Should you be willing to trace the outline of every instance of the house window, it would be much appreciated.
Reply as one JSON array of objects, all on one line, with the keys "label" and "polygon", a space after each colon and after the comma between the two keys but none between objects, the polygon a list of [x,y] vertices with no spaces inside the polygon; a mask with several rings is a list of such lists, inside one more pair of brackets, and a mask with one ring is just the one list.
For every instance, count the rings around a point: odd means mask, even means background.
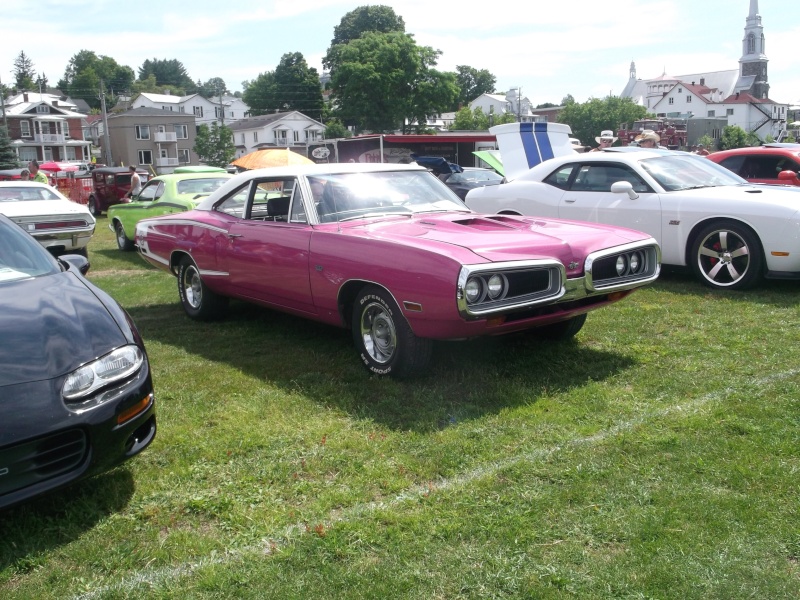
[{"label": "house window", "polygon": [[[135,130],[136,140],[150,140],[150,130],[149,125],[136,125]],[[141,163],[144,164],[151,164],[149,163]]]},{"label": "house window", "polygon": [[752,33],[748,35],[747,42],[747,53],[750,54],[755,53],[755,37]]},{"label": "house window", "polygon": [[682,88],[678,88],[678,94],[682,94]]},{"label": "house window", "polygon": [[39,113],[49,114],[50,112],[50,107],[47,105],[40,105],[36,107],[36,112]]},{"label": "house window", "polygon": [[178,110],[179,113],[185,113],[185,106],[181,105]]},{"label": "house window", "polygon": [[138,150],[138,163],[142,165],[148,165],[152,164],[152,151],[148,150]]},{"label": "house window", "polygon": [[687,103],[691,103],[692,99],[692,96],[688,95],[687,94],[686,101]]},{"label": "house window", "polygon": [[253,142],[256,143],[258,142],[258,132],[253,132]]},{"label": "house window", "polygon": [[219,107],[215,107],[215,117],[218,119],[222,117],[224,117],[224,110],[223,110]]},{"label": "house window", "polygon": [[668,102],[670,105],[674,104],[674,98],[670,97],[668,101]]},{"label": "house window", "polygon": [[319,137],[319,131],[315,130],[311,130],[307,131],[307,140],[310,141],[316,141]]},{"label": "house window", "polygon": [[293,131],[293,141],[297,143],[298,142],[300,142],[300,131]]},{"label": "house window", "polygon": [[287,130],[275,130],[275,140],[276,144],[281,145],[287,145]]},{"label": "house window", "polygon": [[189,149],[178,149],[178,159],[181,164],[188,164],[190,161],[190,153]]},{"label": "house window", "polygon": [[715,110],[709,110],[707,116],[710,117],[715,117]]},{"label": "house window", "polygon": [[171,106],[162,106],[162,110],[173,111],[173,107]]},{"label": "house window", "polygon": [[30,126],[30,125],[29,121],[25,120],[24,120],[20,122],[21,136],[24,137],[31,137]]},{"label": "house window", "polygon": [[71,139],[70,138],[69,124],[65,122],[61,126],[65,140]]},{"label": "house window", "polygon": [[188,129],[187,125],[183,124],[174,124],[173,126],[176,134],[176,139],[188,139]]},{"label": "house window", "polygon": [[195,106],[194,109],[194,113],[195,117],[203,118],[203,107],[201,106]]},{"label": "house window", "polygon": [[732,108],[728,108],[726,112],[727,116],[730,116],[734,114],[734,109]]},{"label": "house window", "polygon": [[245,135],[243,132],[241,135],[241,144],[244,145],[245,145]]},{"label": "house window", "polygon": [[36,148],[32,147],[21,147],[19,150],[19,155],[20,161],[24,161],[23,162],[37,159],[37,155]]}]

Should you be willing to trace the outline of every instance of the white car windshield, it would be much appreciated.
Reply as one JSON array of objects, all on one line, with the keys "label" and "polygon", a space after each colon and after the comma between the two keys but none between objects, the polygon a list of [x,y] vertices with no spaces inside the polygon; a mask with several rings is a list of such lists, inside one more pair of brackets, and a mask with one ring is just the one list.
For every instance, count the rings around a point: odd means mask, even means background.
[{"label": "white car windshield", "polygon": [[0,188],[0,202],[36,201],[45,200],[58,200],[63,198],[51,190],[46,187],[26,187],[20,186],[18,187],[4,186]]},{"label": "white car windshield", "polygon": [[390,172],[326,174],[307,178],[321,222],[327,222],[394,214],[411,214],[429,212],[460,211],[469,212],[465,204],[437,178],[426,171],[398,171]]},{"label": "white car windshield", "polygon": [[650,175],[667,191],[676,191],[709,187],[746,184],[748,182],[732,172],[702,157],[678,153],[672,155],[646,159],[640,161],[642,168]]}]

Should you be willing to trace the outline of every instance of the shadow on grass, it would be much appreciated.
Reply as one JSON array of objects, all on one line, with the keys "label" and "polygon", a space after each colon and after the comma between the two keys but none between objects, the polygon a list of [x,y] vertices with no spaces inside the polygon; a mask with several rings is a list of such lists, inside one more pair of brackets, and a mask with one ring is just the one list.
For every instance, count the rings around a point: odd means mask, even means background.
[{"label": "shadow on grass", "polygon": [[109,515],[118,512],[127,505],[134,491],[134,481],[130,471],[123,466],[109,472],[86,479],[6,510],[0,513],[0,571],[5,577],[11,575],[8,571],[19,574],[33,571],[45,563],[50,551],[63,546],[79,538]]},{"label": "shadow on grass", "polygon": [[[484,338],[466,342],[440,342],[435,345],[433,361],[428,374],[412,379],[400,380],[371,376],[362,365],[348,331],[239,302],[232,302],[226,319],[218,322],[202,323],[190,321],[178,304],[131,308],[130,312],[147,343],[155,341],[230,367],[290,393],[299,393],[319,404],[343,410],[357,418],[369,419],[389,427],[403,430],[428,431],[518,405],[536,402],[540,397],[606,378],[631,366],[635,361],[625,354],[600,351],[581,345],[580,339],[558,343],[540,339],[531,334]],[[202,372],[205,387],[215,385],[214,378]],[[223,397],[227,390],[214,390]]]}]

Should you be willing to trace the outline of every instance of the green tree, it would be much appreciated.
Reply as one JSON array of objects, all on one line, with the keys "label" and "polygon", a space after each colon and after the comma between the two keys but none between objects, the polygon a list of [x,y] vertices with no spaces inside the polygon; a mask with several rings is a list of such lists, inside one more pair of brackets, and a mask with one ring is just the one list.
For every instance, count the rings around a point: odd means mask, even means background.
[{"label": "green tree", "polygon": [[592,140],[603,130],[617,131],[622,123],[629,123],[647,116],[647,110],[643,107],[634,103],[630,98],[622,98],[615,96],[609,96],[603,99],[593,98],[584,103],[567,102],[559,113],[558,122],[569,125],[572,131],[573,136],[583,141]]},{"label": "green tree", "polygon": [[469,103],[485,93],[491,93],[495,90],[496,80],[495,76],[485,69],[479,70],[469,66],[463,65],[457,66],[456,82],[460,90],[455,109],[468,105]]},{"label": "green tree", "polygon": [[201,84],[198,79],[197,89],[197,93],[206,98],[210,98],[216,96],[225,95],[230,93],[224,80],[219,77],[214,77]]},{"label": "green tree", "polygon": [[129,66],[120,65],[115,59],[87,50],[81,50],[71,58],[65,70],[64,76],[58,83],[58,87],[65,93],[74,98],[79,98],[85,100],[91,108],[99,109],[101,103],[99,98],[100,82],[103,82],[104,89],[110,92],[111,96],[107,98],[107,104],[113,106],[113,99],[116,94],[129,91],[135,78],[133,70]]},{"label": "green tree", "polygon": [[339,119],[333,118],[326,122],[326,128],[324,134],[325,139],[330,139],[347,138],[352,136],[352,134]]},{"label": "green tree", "polygon": [[327,53],[323,60],[323,66],[333,73],[338,65],[338,56],[339,46],[344,45],[368,32],[388,33],[393,32],[405,32],[405,24],[403,18],[397,15],[390,6],[382,5],[366,6],[359,7],[345,14],[338,25],[334,27],[334,35]]},{"label": "green tree", "polygon": [[701,144],[705,146],[705,148],[709,150],[716,149],[716,140],[709,135],[705,134],[696,140],[697,145]]},{"label": "green tree", "polygon": [[566,106],[566,105],[575,103],[575,99],[574,98],[571,94],[567,94],[564,98],[562,98],[560,106]]},{"label": "green tree", "polygon": [[751,147],[755,146],[759,146],[763,143],[756,133],[751,131],[752,132],[747,132],[746,137],[746,145]]},{"label": "green tree", "polygon": [[552,108],[552,107],[561,106],[550,102],[545,102],[547,103],[543,103],[536,106],[537,109]]},{"label": "green tree", "polygon": [[14,72],[15,86],[18,91],[23,91],[36,89],[35,80],[36,75],[32,60],[22,50],[14,61]]},{"label": "green tree", "polygon": [[193,92],[197,87],[194,82],[189,76],[183,64],[176,59],[154,59],[146,59],[138,71],[138,76],[139,80],[145,80],[151,74],[155,75],[158,85],[163,88],[168,86],[173,94],[182,95],[188,91]]},{"label": "green tree", "polygon": [[411,35],[397,32],[385,33],[368,32],[359,38],[338,46],[338,66],[332,74],[331,85],[333,99],[338,107],[338,114],[345,123],[376,132],[392,131],[411,121],[424,125],[427,116],[447,111],[453,104],[458,94],[454,73],[441,73],[433,68],[441,52],[426,46],[418,46]]},{"label": "green tree", "polygon": [[17,156],[14,150],[6,127],[0,126],[0,168],[1,170],[17,168],[18,164]]},{"label": "green tree", "polygon": [[160,89],[154,74],[150,74],[146,79],[134,81],[131,86],[131,94],[148,93],[159,93]]},{"label": "green tree", "polygon": [[255,116],[267,114],[276,110],[278,105],[276,93],[276,85],[274,72],[270,71],[258,75],[254,80],[243,82],[244,89],[243,96],[243,101],[249,106],[251,115]]},{"label": "green tree", "polygon": [[210,127],[205,124],[199,126],[195,142],[193,149],[203,163],[212,166],[224,168],[231,162],[235,154],[235,148],[233,140],[233,132],[229,127],[213,122]]},{"label": "green tree", "polygon": [[295,52],[284,54],[274,72],[275,94],[278,105],[276,108],[283,110],[296,110],[316,120],[322,120],[323,100],[319,78],[319,74],[315,68],[309,66],[301,53]]},{"label": "green tree", "polygon": [[722,150],[738,148],[747,146],[747,133],[739,126],[729,126],[724,126],[720,142],[720,146]]}]

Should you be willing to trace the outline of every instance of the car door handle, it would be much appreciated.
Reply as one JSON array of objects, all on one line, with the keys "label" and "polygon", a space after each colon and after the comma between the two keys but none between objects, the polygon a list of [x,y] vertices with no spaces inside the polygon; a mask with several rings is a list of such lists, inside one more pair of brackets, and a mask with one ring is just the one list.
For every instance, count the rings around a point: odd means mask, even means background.
[{"label": "car door handle", "polygon": [[565,198],[564,201],[566,203],[572,203],[576,202],[577,198]]},{"label": "car door handle", "polygon": [[238,234],[228,233],[228,237],[232,239],[233,238],[237,238],[242,237],[242,234]]}]

